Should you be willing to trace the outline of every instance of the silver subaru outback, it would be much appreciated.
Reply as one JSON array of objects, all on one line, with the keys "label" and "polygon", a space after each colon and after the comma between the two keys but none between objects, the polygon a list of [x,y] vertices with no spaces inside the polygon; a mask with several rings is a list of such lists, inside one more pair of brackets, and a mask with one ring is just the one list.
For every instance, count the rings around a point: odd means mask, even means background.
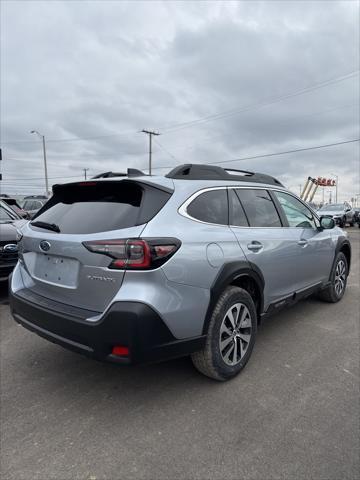
[{"label": "silver subaru outback", "polygon": [[10,299],[12,314],[16,322],[50,341],[97,359],[129,364],[161,360],[190,354],[195,367],[204,374],[217,380],[224,381],[238,374],[247,363],[254,347],[258,325],[264,317],[313,293],[328,302],[336,302],[343,298],[350,266],[351,248],[346,233],[335,225],[333,218],[317,216],[304,202],[284,188],[278,180],[267,175],[206,165],[189,164],[178,166],[165,176],[149,176],[130,168],[126,177],[109,173],[88,181],[53,186],[53,197],[19,233],[19,260],[10,281]]}]

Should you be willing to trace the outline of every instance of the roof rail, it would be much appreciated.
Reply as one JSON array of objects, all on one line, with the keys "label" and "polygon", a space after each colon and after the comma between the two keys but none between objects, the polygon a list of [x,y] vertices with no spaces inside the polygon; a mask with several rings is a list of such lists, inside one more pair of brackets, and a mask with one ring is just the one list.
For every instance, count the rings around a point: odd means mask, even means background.
[{"label": "roof rail", "polygon": [[91,178],[94,179],[106,178],[119,177],[128,177],[145,176],[146,174],[139,170],[138,169],[128,168],[126,173],[123,172],[119,173],[110,171],[101,173]]},{"label": "roof rail", "polygon": [[[166,175],[166,178],[188,180],[224,180],[249,182],[270,184],[284,187],[279,180],[269,175],[244,170],[226,169],[218,166],[202,164],[182,164],[184,165],[177,166]],[[228,173],[230,172],[236,172],[234,173]]]}]

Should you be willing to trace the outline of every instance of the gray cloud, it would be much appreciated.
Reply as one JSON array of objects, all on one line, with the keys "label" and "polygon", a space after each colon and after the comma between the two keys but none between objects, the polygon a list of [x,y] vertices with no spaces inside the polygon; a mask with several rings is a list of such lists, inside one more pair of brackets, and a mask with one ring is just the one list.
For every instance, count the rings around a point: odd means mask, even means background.
[{"label": "gray cloud", "polygon": [[[329,143],[359,137],[359,76],[268,105],[258,104],[359,69],[359,10],[357,2],[282,2],[120,2],[115,1],[27,2],[2,2],[1,31],[1,139],[3,149],[3,190],[13,193],[39,193],[43,190],[41,144],[27,132],[35,128],[46,135],[50,176],[54,181],[81,178],[83,167],[90,167],[90,174],[113,169],[118,171],[128,167],[147,168],[147,138],[139,132],[143,128],[160,129],[163,133],[159,140],[164,149],[155,143],[154,162],[156,166],[171,166],[178,162],[208,162]],[[347,200],[359,192],[359,144],[350,144],[339,147],[228,164],[234,168],[261,170],[278,176],[296,191],[308,175],[340,174],[340,197]],[[165,127],[249,106],[255,106],[218,119],[167,131]]]}]

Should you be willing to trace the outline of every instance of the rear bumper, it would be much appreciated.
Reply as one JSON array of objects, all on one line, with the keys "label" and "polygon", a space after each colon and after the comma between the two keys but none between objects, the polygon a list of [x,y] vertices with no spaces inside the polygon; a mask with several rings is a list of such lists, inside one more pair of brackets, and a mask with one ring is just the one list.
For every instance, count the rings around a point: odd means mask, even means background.
[{"label": "rear bumper", "polygon": [[[25,289],[15,293],[10,290],[10,304],[12,314],[16,322],[50,341],[66,348],[99,360],[103,360],[126,364],[133,364],[158,361],[190,354],[202,348],[205,342],[204,336],[178,340],[173,336],[158,314],[147,305],[139,302],[115,302],[100,320],[92,321],[86,319],[99,313],[72,307],[56,302],[50,301]],[[130,352],[128,357],[120,357],[112,354],[112,347],[117,345],[126,346]]]}]

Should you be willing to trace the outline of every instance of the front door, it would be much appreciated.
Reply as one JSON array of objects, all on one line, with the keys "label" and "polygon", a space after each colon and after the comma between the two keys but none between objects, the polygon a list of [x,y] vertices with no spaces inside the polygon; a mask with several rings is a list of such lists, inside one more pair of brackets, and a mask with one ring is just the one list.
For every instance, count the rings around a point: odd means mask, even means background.
[{"label": "front door", "polygon": [[294,196],[288,193],[277,191],[272,192],[276,198],[286,217],[289,226],[287,228],[293,235],[297,245],[297,254],[296,269],[300,288],[306,288],[329,279],[330,271],[332,266],[334,251],[332,244],[331,234],[329,230],[323,230],[319,229],[319,223],[309,208]]}]

